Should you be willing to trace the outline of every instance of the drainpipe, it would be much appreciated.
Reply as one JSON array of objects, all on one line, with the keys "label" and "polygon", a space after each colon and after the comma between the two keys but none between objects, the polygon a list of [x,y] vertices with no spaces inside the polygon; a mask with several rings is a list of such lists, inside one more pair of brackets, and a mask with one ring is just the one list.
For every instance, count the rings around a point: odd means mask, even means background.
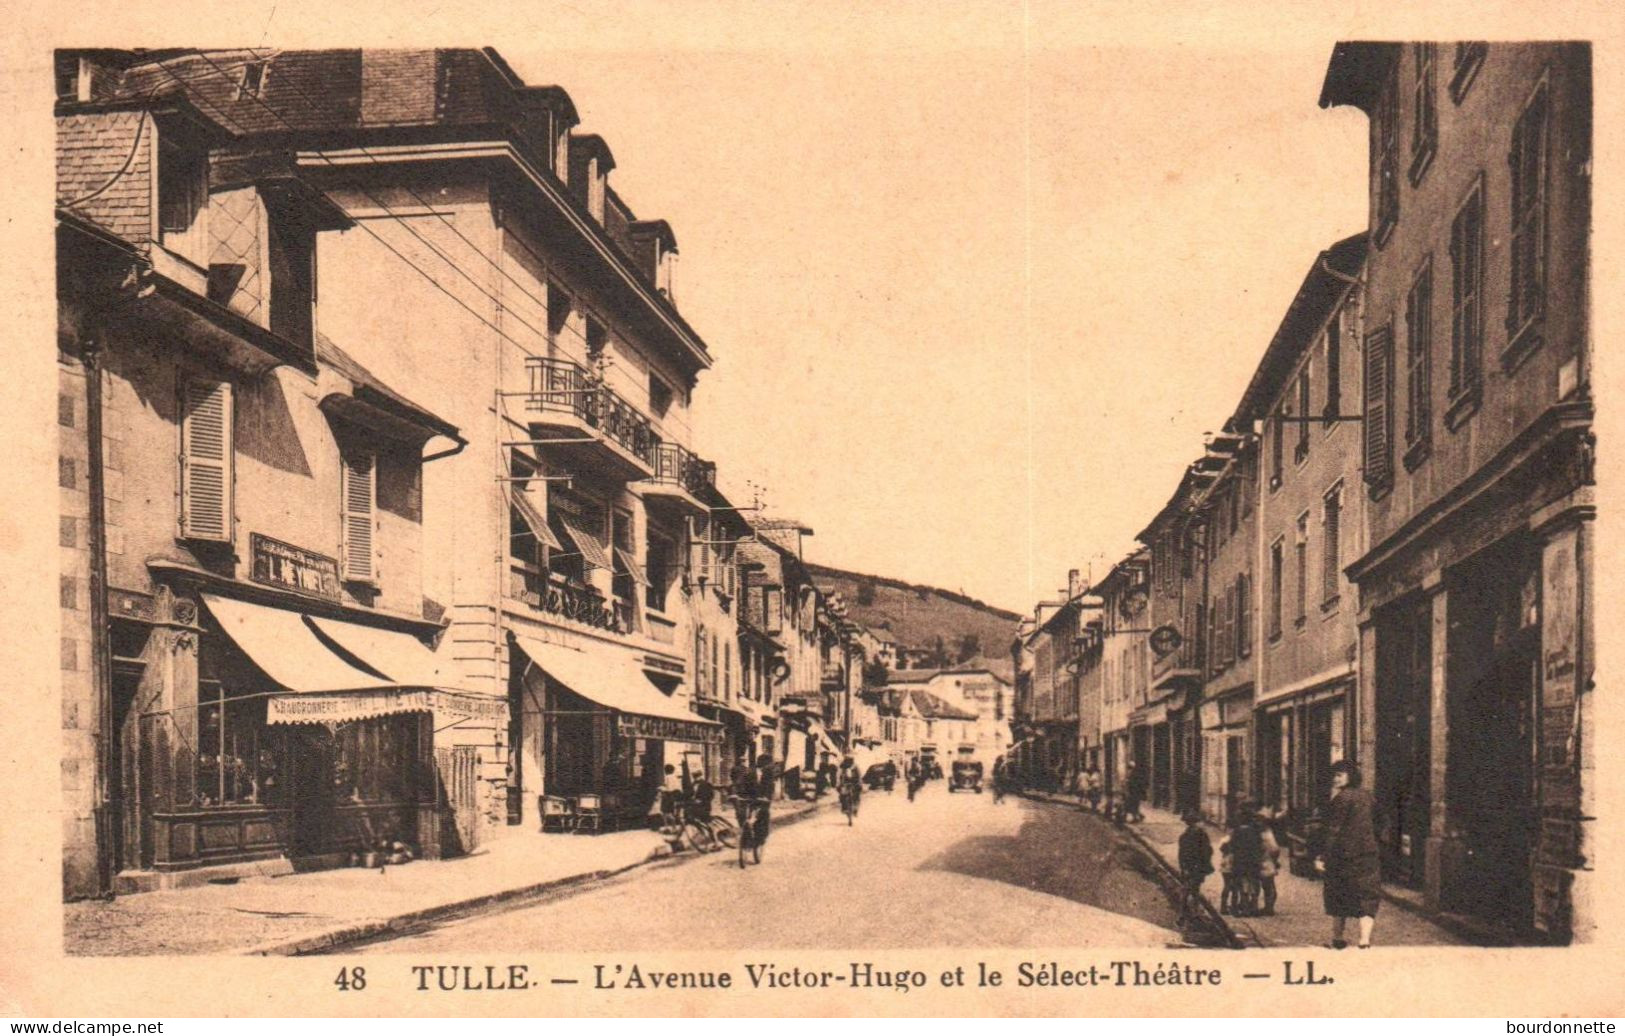
[{"label": "drainpipe", "polygon": [[90,317],[88,332],[80,341],[86,388],[87,488],[88,495],[89,605],[91,629],[91,668],[97,705],[96,750],[93,811],[97,859],[97,892],[104,896],[111,894],[118,862],[114,857],[113,825],[122,819],[113,815],[110,774],[117,761],[113,757],[114,735],[112,717],[111,658],[108,620],[104,454],[103,448],[102,357],[105,315],[97,309]]}]

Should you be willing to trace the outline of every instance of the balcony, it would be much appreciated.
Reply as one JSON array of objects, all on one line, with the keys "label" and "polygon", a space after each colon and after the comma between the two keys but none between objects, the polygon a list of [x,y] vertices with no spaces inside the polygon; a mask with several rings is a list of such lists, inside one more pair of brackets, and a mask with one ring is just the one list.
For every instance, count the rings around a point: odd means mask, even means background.
[{"label": "balcony", "polygon": [[709,509],[702,499],[714,484],[716,469],[714,464],[703,460],[684,447],[674,443],[661,442],[655,448],[655,476],[639,483],[643,498],[648,502],[672,504],[679,509],[703,514]]},{"label": "balcony", "polygon": [[543,447],[558,454],[568,468],[610,468],[626,479],[648,479],[655,475],[660,441],[649,420],[587,370],[569,360],[534,357],[527,360],[528,390],[521,394],[526,417],[537,440],[557,439],[559,443]]}]

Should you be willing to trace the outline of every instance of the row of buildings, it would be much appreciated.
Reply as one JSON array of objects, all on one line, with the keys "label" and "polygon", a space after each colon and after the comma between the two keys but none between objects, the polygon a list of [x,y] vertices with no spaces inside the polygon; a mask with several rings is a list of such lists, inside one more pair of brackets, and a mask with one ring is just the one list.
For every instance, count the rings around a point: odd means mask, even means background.
[{"label": "row of buildings", "polygon": [[730,499],[692,441],[690,407],[712,354],[675,304],[676,237],[666,221],[639,217],[609,181],[617,160],[559,87],[527,85],[494,50],[284,50],[58,51],[56,65],[64,885],[67,897],[192,883],[241,872],[335,863],[382,840],[405,840],[427,858],[459,852],[511,830],[536,831],[550,811],[593,809],[605,824],[642,822],[666,764],[724,779],[736,754],[769,755],[790,778],[848,749],[902,750],[884,736],[907,707],[862,680],[865,665],[893,658],[894,644],[849,619],[840,596],[816,585],[800,553],[808,529]]},{"label": "row of buildings", "polygon": [[1119,793],[1130,762],[1144,774],[1151,803],[1224,821],[1245,800],[1282,810],[1299,844],[1330,793],[1330,765],[1353,759],[1376,795],[1383,875],[1394,894],[1480,920],[1526,941],[1584,939],[1594,926],[1593,455],[1589,285],[1592,72],[1586,44],[1346,43],[1334,48],[1319,102],[1355,106],[1369,116],[1370,227],[1314,255],[1237,404],[1138,535],[1140,547],[1087,587],[1073,574],[1064,598],[1039,604],[1015,641],[1018,765],[1029,781],[1061,784],[1091,766]]}]

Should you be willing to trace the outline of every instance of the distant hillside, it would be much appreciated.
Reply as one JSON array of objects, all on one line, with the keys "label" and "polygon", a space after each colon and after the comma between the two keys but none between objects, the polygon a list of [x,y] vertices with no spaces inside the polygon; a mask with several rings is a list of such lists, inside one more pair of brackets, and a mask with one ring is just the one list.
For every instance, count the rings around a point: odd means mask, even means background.
[{"label": "distant hillside", "polygon": [[940,636],[951,664],[984,666],[1009,680],[1012,676],[1009,648],[1021,616],[956,592],[881,576],[846,571],[819,565],[808,565],[816,582],[839,590],[847,602],[851,619],[871,628],[888,630],[901,647],[932,649]]}]

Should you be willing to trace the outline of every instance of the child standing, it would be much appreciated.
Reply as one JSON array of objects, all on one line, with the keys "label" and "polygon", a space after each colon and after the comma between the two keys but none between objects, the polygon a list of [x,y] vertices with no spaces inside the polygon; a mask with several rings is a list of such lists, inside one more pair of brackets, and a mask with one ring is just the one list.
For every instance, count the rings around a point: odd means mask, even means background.
[{"label": "child standing", "polygon": [[1200,896],[1200,889],[1205,877],[1213,872],[1211,843],[1206,830],[1202,827],[1200,814],[1192,810],[1184,815],[1186,827],[1178,841],[1179,866],[1185,894],[1181,907],[1181,922],[1190,915],[1193,901]]},{"label": "child standing", "polygon": [[1273,829],[1275,817],[1268,807],[1262,807],[1258,813],[1262,850],[1259,872],[1259,882],[1263,899],[1261,916],[1274,916],[1277,896],[1276,877],[1278,873],[1281,848]]},{"label": "child standing", "polygon": [[1220,864],[1220,871],[1222,882],[1220,913],[1226,915],[1234,914],[1238,902],[1236,877],[1231,837],[1227,837],[1219,844]]}]

